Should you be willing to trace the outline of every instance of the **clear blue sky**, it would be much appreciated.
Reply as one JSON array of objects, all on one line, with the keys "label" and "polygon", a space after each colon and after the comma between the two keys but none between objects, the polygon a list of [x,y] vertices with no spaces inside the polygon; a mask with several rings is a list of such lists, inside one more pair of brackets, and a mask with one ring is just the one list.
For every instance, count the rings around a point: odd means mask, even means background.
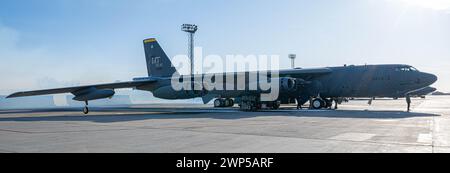
[{"label": "clear blue sky", "polygon": [[[67,85],[130,80],[134,77],[146,75],[145,61],[142,45],[142,39],[150,37],[156,37],[170,56],[187,52],[187,36],[179,30],[182,23],[194,23],[200,26],[196,39],[197,46],[202,46],[206,54],[278,54],[284,57],[291,53],[298,54],[297,65],[304,67],[333,66],[347,64],[371,64],[394,63],[411,64],[420,70],[436,73],[441,79],[435,86],[444,91],[450,91],[450,1],[443,0],[314,0],[149,0],[1,0],[0,6],[0,94],[9,94],[4,92],[62,86]],[[280,64],[284,68],[288,68],[290,63],[288,59]]]}]

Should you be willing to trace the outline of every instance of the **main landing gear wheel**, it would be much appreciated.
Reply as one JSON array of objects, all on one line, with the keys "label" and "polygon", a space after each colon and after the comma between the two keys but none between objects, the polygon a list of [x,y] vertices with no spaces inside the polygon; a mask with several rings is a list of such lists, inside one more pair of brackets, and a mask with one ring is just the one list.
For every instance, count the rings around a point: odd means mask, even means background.
[{"label": "main landing gear wheel", "polygon": [[323,107],[330,109],[332,109],[333,103],[334,102],[330,99],[325,99],[323,100],[325,104],[325,106]]},{"label": "main landing gear wheel", "polygon": [[214,107],[222,107],[223,104],[222,99],[216,99],[214,102]]},{"label": "main landing gear wheel", "polygon": [[324,107],[325,104],[323,100],[321,99],[317,98],[312,101],[312,105],[311,105],[313,109],[322,109],[320,108]]},{"label": "main landing gear wheel", "polygon": [[277,101],[275,101],[272,106],[273,111],[274,110],[278,110],[281,106],[281,103]]},{"label": "main landing gear wheel", "polygon": [[233,107],[234,106],[234,102],[233,99],[225,99],[224,104],[225,102],[225,107]]},{"label": "main landing gear wheel", "polygon": [[214,107],[233,107],[234,105],[234,100],[232,99],[216,99],[214,102]]},{"label": "main landing gear wheel", "polygon": [[339,101],[336,99],[334,99],[334,109],[337,110],[338,110]]},{"label": "main landing gear wheel", "polygon": [[252,102],[242,102],[240,106],[240,109],[243,111],[250,112],[254,112],[258,110],[258,105],[254,105],[256,104]]}]

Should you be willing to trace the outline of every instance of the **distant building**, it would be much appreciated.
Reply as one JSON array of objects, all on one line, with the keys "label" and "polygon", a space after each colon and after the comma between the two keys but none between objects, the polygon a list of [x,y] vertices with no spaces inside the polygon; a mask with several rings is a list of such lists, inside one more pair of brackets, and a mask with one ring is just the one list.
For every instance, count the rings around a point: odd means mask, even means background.
[{"label": "distant building", "polygon": [[6,99],[6,96],[0,96],[0,109],[18,109],[39,108],[52,108],[56,107],[53,96],[36,96],[32,97],[14,98]]}]

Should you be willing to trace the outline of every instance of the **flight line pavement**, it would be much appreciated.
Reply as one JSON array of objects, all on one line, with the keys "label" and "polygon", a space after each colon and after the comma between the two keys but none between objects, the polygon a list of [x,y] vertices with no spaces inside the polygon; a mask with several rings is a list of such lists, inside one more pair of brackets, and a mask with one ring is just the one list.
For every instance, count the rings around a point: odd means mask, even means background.
[{"label": "flight line pavement", "polygon": [[209,105],[183,104],[171,104],[137,105],[129,107],[114,107],[92,108],[89,115],[83,115],[80,108],[68,108],[24,110],[0,110],[0,152],[39,153],[100,153],[104,152],[123,153],[168,153],[191,152],[247,153],[251,152],[262,153],[367,153],[385,153],[408,152],[431,153],[450,152],[450,96],[431,96],[425,99],[413,99],[412,113],[405,112],[406,104],[404,100],[380,99],[374,100],[372,105],[368,105],[366,100],[354,100],[340,106],[340,110],[296,110],[294,106],[285,107],[278,111],[242,112],[235,108],[214,109]]}]

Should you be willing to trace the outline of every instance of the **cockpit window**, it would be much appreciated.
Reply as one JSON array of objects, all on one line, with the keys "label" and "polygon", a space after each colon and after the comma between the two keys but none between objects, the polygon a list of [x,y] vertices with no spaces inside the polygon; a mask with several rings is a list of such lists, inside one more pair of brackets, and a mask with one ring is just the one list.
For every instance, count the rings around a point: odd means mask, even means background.
[{"label": "cockpit window", "polygon": [[419,71],[415,68],[410,66],[407,66],[403,67],[399,67],[395,69],[397,71],[408,72]]},{"label": "cockpit window", "polygon": [[418,70],[414,67],[410,67],[411,71],[420,71]]}]

